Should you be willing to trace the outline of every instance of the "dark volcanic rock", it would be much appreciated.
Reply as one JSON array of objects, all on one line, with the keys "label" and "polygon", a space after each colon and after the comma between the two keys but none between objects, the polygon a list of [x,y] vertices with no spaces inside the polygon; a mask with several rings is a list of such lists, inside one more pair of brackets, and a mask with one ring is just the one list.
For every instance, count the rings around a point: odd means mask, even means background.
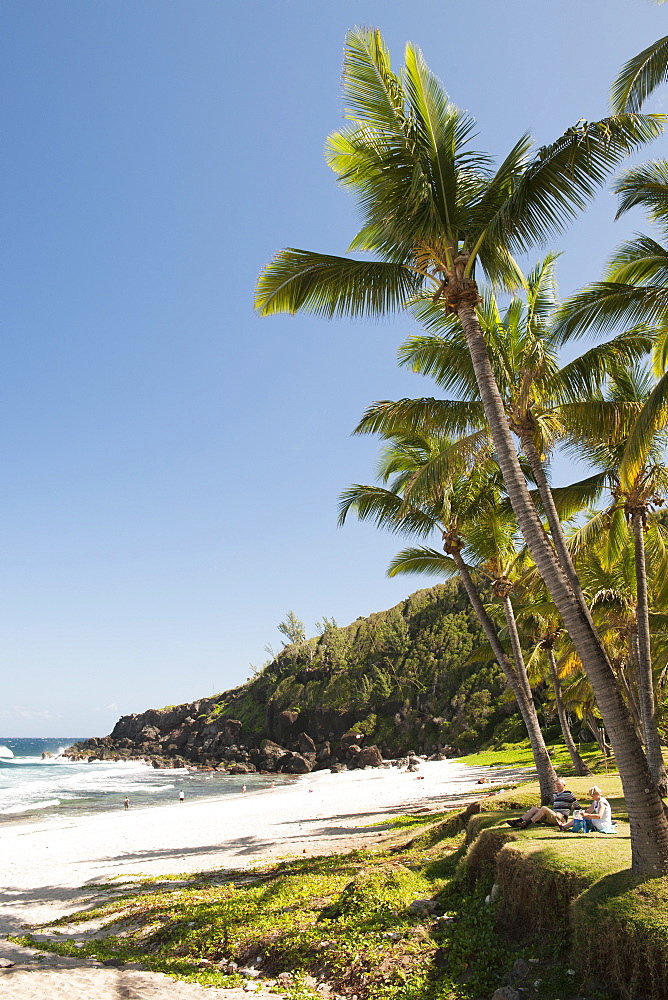
[{"label": "dark volcanic rock", "polygon": [[376,745],[360,749],[356,762],[357,767],[363,768],[366,767],[381,767],[383,764],[382,756],[378,747]]},{"label": "dark volcanic rock", "polygon": [[313,765],[309,760],[300,754],[294,753],[287,753],[278,761],[277,768],[281,773],[301,774],[308,773],[312,770]]},{"label": "dark volcanic rock", "polygon": [[277,770],[278,763],[287,753],[286,749],[271,740],[265,740],[261,742],[260,751],[260,769],[272,772]]},{"label": "dark volcanic rock", "polygon": [[239,775],[252,773],[256,773],[256,769],[253,764],[240,763],[236,763],[229,768],[229,773],[233,775]]},{"label": "dark volcanic rock", "polygon": [[223,728],[221,734],[221,739],[226,746],[231,746],[237,743],[242,726],[242,724],[239,720],[231,719],[226,719],[223,724]]},{"label": "dark volcanic rock", "polygon": [[299,751],[302,755],[316,754],[316,746],[314,742],[308,734],[301,732],[298,737]]}]

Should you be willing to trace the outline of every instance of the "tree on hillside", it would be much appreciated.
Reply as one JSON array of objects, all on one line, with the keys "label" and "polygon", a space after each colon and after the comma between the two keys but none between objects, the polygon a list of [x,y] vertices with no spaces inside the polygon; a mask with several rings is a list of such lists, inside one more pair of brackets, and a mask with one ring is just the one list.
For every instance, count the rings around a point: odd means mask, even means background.
[{"label": "tree on hillside", "polygon": [[278,631],[288,638],[288,643],[284,643],[284,645],[295,643],[303,642],[307,639],[304,623],[297,617],[293,611],[289,611],[286,616],[286,619],[277,625]]},{"label": "tree on hillside", "polygon": [[541,523],[521,468],[476,311],[480,299],[476,274],[507,286],[521,281],[512,253],[523,252],[565,227],[625,155],[662,131],[658,117],[623,114],[592,123],[581,121],[550,145],[531,153],[531,139],[523,135],[495,172],[489,156],[471,147],[475,121],[454,106],[414,45],[408,45],[402,75],[393,74],[388,53],[378,31],[354,30],[347,37],[344,77],[350,125],[329,138],[328,158],[343,184],[356,191],[364,218],[362,227],[349,249],[375,253],[378,260],[356,260],[298,250],[283,250],[265,270],[258,281],[257,306],[262,313],[308,311],[322,315],[382,315],[403,306],[408,298],[428,295],[460,319],[510,502],[529,550],[586,668],[615,748],[631,820],[634,869],[646,873],[668,872],[668,819],[602,645]]}]

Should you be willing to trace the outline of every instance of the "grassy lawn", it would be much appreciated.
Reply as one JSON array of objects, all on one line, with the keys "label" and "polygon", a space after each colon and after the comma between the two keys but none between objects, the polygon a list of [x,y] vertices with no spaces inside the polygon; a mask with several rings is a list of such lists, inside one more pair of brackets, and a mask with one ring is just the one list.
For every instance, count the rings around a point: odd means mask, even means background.
[{"label": "grassy lawn", "polygon": [[[532,753],[528,740],[515,744],[505,744],[496,749],[479,751],[457,759],[463,763],[479,766],[488,766],[530,768],[534,766]],[[615,771],[614,757],[606,762],[596,743],[580,745],[579,752],[591,770],[597,774],[606,773],[606,767],[611,772]],[[547,748],[556,770],[562,775],[574,775],[571,759],[564,743],[551,743]]]}]

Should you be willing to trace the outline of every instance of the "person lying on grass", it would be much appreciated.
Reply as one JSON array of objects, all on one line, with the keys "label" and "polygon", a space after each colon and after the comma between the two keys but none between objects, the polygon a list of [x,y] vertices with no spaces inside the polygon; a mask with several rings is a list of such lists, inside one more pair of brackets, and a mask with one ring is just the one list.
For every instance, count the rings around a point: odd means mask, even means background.
[{"label": "person lying on grass", "polygon": [[519,818],[507,821],[508,826],[520,829],[525,829],[536,823],[544,820],[549,824],[559,826],[567,820],[570,815],[572,809],[580,809],[580,804],[574,794],[566,789],[566,783],[559,778],[556,783],[556,790],[553,794],[553,809],[546,806],[532,807]]},{"label": "person lying on grass", "polygon": [[[615,833],[616,830],[612,822],[611,807],[609,802],[606,798],[602,796],[602,791],[597,785],[589,789],[588,794],[592,796],[592,804],[589,810],[582,813],[582,819],[587,821],[594,831],[605,833]],[[567,830],[573,828],[574,820],[572,817],[568,822],[558,821],[558,825],[561,830]]]}]

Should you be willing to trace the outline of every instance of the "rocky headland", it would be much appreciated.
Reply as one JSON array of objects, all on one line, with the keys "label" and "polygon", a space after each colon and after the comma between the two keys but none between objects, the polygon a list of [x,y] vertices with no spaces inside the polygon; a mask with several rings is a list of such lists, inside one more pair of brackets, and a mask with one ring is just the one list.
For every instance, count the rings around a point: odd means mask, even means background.
[{"label": "rocky headland", "polygon": [[493,735],[508,738],[520,723],[513,704],[503,699],[505,685],[497,665],[470,657],[483,640],[467,599],[454,583],[416,592],[394,608],[358,619],[345,628],[329,624],[319,636],[290,644],[242,686],[208,698],[121,717],[110,735],[79,742],[65,752],[76,760],[147,760],[157,767],[192,767],[222,769],[238,774],[259,772],[301,774],[320,769],[338,770],[381,766],[384,760],[416,756],[438,759],[467,751]]}]

